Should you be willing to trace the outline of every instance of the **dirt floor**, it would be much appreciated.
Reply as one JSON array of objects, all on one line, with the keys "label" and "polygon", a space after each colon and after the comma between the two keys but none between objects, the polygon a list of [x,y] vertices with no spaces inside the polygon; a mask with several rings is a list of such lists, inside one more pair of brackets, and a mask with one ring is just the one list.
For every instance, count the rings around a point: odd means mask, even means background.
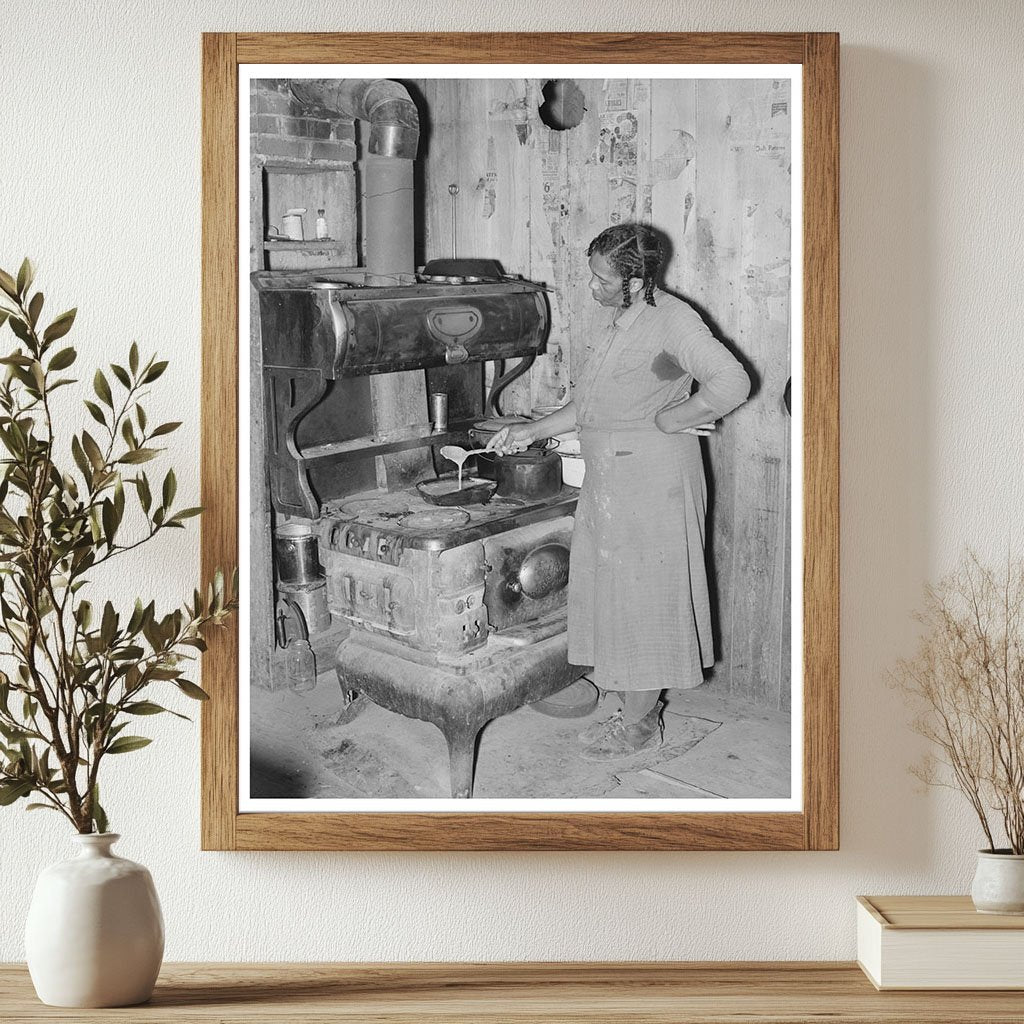
[{"label": "dirt floor", "polygon": [[[616,694],[608,693],[591,713],[581,718],[555,718],[527,706],[486,725],[479,737],[474,792],[476,798],[788,798],[791,753],[789,715],[716,695],[710,686],[667,692],[663,747],[620,761],[595,765],[579,758],[578,732],[608,715],[621,705]],[[251,797],[256,798],[449,798],[448,749],[439,730],[433,725],[387,711],[362,698],[343,715],[337,677],[332,672],[320,674],[312,692],[253,690],[251,705]]]}]

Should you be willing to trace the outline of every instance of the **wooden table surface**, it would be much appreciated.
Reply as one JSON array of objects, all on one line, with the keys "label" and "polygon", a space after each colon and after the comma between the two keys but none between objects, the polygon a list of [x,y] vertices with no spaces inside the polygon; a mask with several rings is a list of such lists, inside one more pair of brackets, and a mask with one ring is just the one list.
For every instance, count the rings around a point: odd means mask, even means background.
[{"label": "wooden table surface", "polygon": [[959,1024],[1024,1022],[1024,992],[877,992],[854,963],[689,964],[623,963],[537,964],[165,964],[151,1003],[117,1010],[63,1010],[39,1004],[24,965],[0,965],[0,1020],[7,1024],[46,1021],[117,1021],[123,1024],[234,1022],[288,1024],[335,1022],[482,1024],[489,1022],[620,1022],[624,1024],[702,1022],[870,1024]]}]

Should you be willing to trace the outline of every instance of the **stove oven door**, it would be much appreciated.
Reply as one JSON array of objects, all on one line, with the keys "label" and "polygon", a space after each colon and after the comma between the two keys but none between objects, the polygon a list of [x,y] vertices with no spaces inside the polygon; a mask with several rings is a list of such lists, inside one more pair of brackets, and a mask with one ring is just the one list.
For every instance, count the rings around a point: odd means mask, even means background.
[{"label": "stove oven door", "polygon": [[323,554],[327,576],[328,605],[332,615],[339,616],[358,628],[384,633],[417,646],[416,602],[413,581],[404,573],[342,555],[328,550]]},{"label": "stove oven door", "polygon": [[483,542],[487,567],[484,598],[487,609],[489,625],[499,632],[544,618],[563,608],[566,604],[569,567],[569,552],[574,521],[571,516],[518,528],[490,537]]}]

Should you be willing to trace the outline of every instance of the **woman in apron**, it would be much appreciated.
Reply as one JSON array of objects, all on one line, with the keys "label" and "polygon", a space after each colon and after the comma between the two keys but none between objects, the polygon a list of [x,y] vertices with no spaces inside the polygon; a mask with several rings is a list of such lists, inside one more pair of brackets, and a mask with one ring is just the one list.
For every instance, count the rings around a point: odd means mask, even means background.
[{"label": "woman in apron", "polygon": [[714,422],[746,400],[750,383],[744,368],[711,333],[697,312],[687,303],[656,288],[655,280],[664,258],[658,235],[646,226],[629,224],[606,228],[588,246],[591,293],[600,307],[593,333],[575,362],[570,403],[546,418],[502,429],[487,446],[500,454],[520,451],[536,441],[578,428],[586,469],[571,547],[568,605],[568,657],[571,664],[593,666],[593,681],[602,689],[621,692],[623,710],[579,734],[588,760],[615,760],[657,747],[662,743],[661,696],[664,688],[693,688],[703,682],[703,670],[714,662],[705,554],[706,485],[699,436],[714,429]]}]

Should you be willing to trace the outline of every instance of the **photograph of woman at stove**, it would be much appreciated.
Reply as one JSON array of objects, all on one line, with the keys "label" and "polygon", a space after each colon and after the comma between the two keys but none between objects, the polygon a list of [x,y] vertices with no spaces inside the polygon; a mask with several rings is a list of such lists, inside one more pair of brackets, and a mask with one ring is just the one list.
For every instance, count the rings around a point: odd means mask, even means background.
[{"label": "photograph of woman at stove", "polygon": [[803,652],[801,493],[802,365],[799,231],[802,215],[800,71],[787,65],[450,66],[246,65],[239,98],[250,141],[238,172],[250,198],[240,310],[251,340],[239,371],[248,382],[248,479],[241,517],[250,530],[240,695],[242,812],[782,812],[800,808]]},{"label": "photograph of woman at stove", "polygon": [[705,557],[707,490],[699,438],[747,398],[751,381],[739,361],[715,338],[691,305],[656,288],[665,253],[658,233],[644,224],[624,224],[607,227],[588,246],[591,295],[603,309],[572,381],[571,400],[557,412],[528,423],[505,425],[486,446],[502,456],[523,451],[536,442],[577,430],[587,469],[576,514],[568,581],[568,661],[594,669],[590,678],[602,690],[620,692],[623,707],[580,732],[584,760],[614,762],[663,745],[662,694],[667,688],[690,689],[699,686],[715,661]]}]

